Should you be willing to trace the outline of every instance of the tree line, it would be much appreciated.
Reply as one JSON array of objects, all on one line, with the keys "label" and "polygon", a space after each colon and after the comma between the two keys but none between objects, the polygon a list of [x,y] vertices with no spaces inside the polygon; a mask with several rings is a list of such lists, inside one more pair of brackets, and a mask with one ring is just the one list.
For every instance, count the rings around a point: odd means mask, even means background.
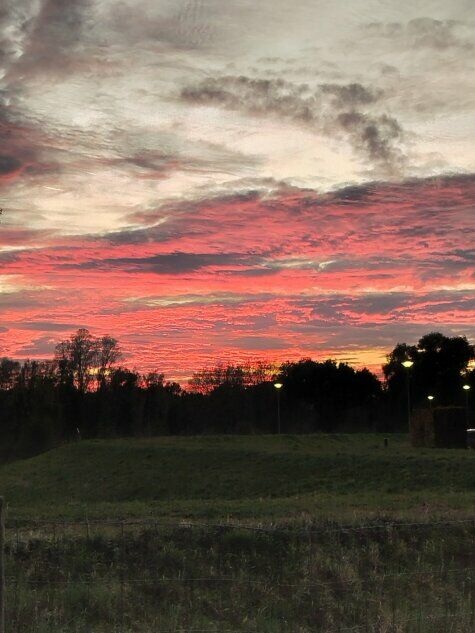
[{"label": "tree line", "polygon": [[[381,380],[367,369],[356,369],[345,363],[307,359],[284,363],[278,367],[262,361],[244,364],[221,364],[195,372],[185,388],[156,371],[143,374],[122,365],[123,355],[117,340],[109,336],[95,337],[87,329],[81,329],[56,346],[54,358],[45,361],[29,360],[21,362],[8,358],[0,359],[0,427],[1,455],[3,459],[32,455],[65,442],[84,438],[221,433],[276,433],[278,412],[283,433],[375,431],[390,432],[407,429],[407,398],[409,394],[412,407],[428,406],[427,396],[431,394],[436,405],[464,405],[463,385],[468,384],[475,392],[474,348],[464,336],[448,337],[436,331],[423,336],[416,345],[398,344],[388,355]],[[403,365],[406,360],[413,364],[409,369]],[[283,388],[276,390],[275,383],[281,384]]]}]

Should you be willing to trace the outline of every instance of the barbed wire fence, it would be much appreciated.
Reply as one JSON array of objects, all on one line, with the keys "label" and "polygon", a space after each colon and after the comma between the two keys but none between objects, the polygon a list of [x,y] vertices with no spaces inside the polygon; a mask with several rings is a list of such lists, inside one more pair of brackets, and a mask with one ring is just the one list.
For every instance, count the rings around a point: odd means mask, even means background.
[{"label": "barbed wire fence", "polygon": [[[362,525],[308,525],[300,528],[192,521],[129,520],[33,521],[8,519],[3,543],[5,584],[1,595],[6,597],[6,627],[0,632],[89,631],[175,633],[339,632],[354,631],[394,633],[435,631],[459,633],[475,630],[475,519],[431,522],[384,522]],[[410,569],[411,557],[417,558],[419,545],[427,553]],[[454,556],[446,547],[451,537],[456,544]]]}]

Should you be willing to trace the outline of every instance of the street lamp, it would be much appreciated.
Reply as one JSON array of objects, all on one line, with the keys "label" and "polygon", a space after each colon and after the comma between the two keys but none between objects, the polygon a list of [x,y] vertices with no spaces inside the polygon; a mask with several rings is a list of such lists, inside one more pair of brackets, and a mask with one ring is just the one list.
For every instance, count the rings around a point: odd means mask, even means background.
[{"label": "street lamp", "polygon": [[472,386],[468,384],[464,384],[462,387],[465,392],[465,408],[466,420],[467,428],[469,425],[469,394],[471,387]]},{"label": "street lamp", "polygon": [[274,383],[274,388],[276,389],[277,399],[277,416],[278,430],[278,434],[282,433],[281,432],[281,424],[280,403],[280,392],[283,386],[283,384],[279,382],[275,382],[277,383]]},{"label": "street lamp", "polygon": [[427,399],[429,402],[430,409],[432,409],[432,408],[434,397],[433,395],[429,395],[428,394]]},{"label": "street lamp", "polygon": [[407,403],[407,415],[408,431],[411,427],[411,412],[410,389],[410,380],[409,369],[413,366],[414,362],[408,359],[401,363],[403,367],[407,370],[406,373],[406,381]]}]

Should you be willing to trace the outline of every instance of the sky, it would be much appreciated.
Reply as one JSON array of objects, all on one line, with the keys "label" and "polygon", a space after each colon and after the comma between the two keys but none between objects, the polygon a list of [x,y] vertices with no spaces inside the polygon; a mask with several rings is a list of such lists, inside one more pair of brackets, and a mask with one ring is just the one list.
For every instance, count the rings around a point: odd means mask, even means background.
[{"label": "sky", "polygon": [[82,326],[98,336],[109,334],[120,340],[126,365],[144,371],[156,369],[181,382],[198,369],[220,362],[262,359],[332,358],[377,370],[397,341],[412,343],[431,330],[475,339],[475,6],[472,0],[225,0],[2,0],[0,7],[0,257],[0,355],[21,359],[52,357],[55,345]]}]

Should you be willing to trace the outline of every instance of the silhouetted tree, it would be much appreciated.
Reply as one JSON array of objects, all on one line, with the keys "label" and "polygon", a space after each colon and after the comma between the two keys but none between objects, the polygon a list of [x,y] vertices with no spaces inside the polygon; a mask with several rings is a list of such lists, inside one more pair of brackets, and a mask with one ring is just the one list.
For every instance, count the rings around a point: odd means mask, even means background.
[{"label": "silhouetted tree", "polygon": [[20,362],[12,360],[8,358],[2,358],[0,361],[0,389],[5,390],[12,389],[17,381],[20,369]]},{"label": "silhouetted tree", "polygon": [[[401,396],[405,389],[406,371],[410,372],[412,401],[416,405],[425,402],[428,394],[434,395],[438,404],[452,404],[460,402],[461,396],[462,375],[466,371],[471,360],[475,359],[475,347],[469,343],[466,337],[457,336],[453,337],[447,337],[438,332],[432,332],[420,338],[417,345],[398,344],[388,356],[388,361],[383,367],[389,393],[397,398]],[[412,360],[414,364],[409,370],[403,367],[402,362],[407,359]]]},{"label": "silhouetted tree", "polygon": [[400,363],[407,359],[412,359],[411,378],[414,401],[419,402],[430,392],[442,403],[463,402],[462,382],[469,382],[475,393],[475,370],[468,366],[475,355],[474,348],[465,337],[447,337],[437,332],[424,335],[416,345],[399,344],[392,350],[384,367],[387,388],[383,391],[378,378],[367,369],[356,370],[346,364],[328,360],[320,362],[309,359],[284,363],[279,370],[265,362],[219,365],[195,373],[189,383],[189,390],[184,390],[176,383],[166,381],[164,375],[157,371],[142,375],[123,367],[117,367],[121,354],[117,340],[109,336],[95,337],[83,328],[57,345],[54,361],[19,361],[0,358],[0,449],[2,457],[25,456],[78,437],[77,427],[84,438],[142,435],[216,433],[249,433],[276,432],[277,393],[273,385],[277,378],[284,384],[280,396],[282,432],[301,432],[345,430],[394,430],[398,428],[398,418],[405,421],[405,370]]},{"label": "silhouetted tree", "polygon": [[284,385],[283,392],[287,399],[302,400],[312,405],[314,413],[314,430],[334,431],[344,421],[345,417],[344,412],[352,408],[372,405],[381,393],[381,386],[375,375],[365,369],[361,370],[356,370],[344,363],[337,363],[332,360],[317,362],[310,359],[303,359],[297,362],[284,364],[281,369],[280,378]]},{"label": "silhouetted tree", "polygon": [[262,361],[258,361],[254,363],[237,364],[237,365],[220,363],[212,368],[207,368],[194,373],[188,384],[190,390],[198,393],[207,394],[218,388],[226,387],[237,388],[243,388],[271,380],[276,370],[269,364]]},{"label": "silhouetted tree", "polygon": [[97,366],[98,362],[98,346],[97,339],[91,335],[87,329],[80,329],[67,340],[61,342],[55,347],[56,359],[66,380],[75,384],[81,393],[85,393],[94,376],[91,370]]}]

